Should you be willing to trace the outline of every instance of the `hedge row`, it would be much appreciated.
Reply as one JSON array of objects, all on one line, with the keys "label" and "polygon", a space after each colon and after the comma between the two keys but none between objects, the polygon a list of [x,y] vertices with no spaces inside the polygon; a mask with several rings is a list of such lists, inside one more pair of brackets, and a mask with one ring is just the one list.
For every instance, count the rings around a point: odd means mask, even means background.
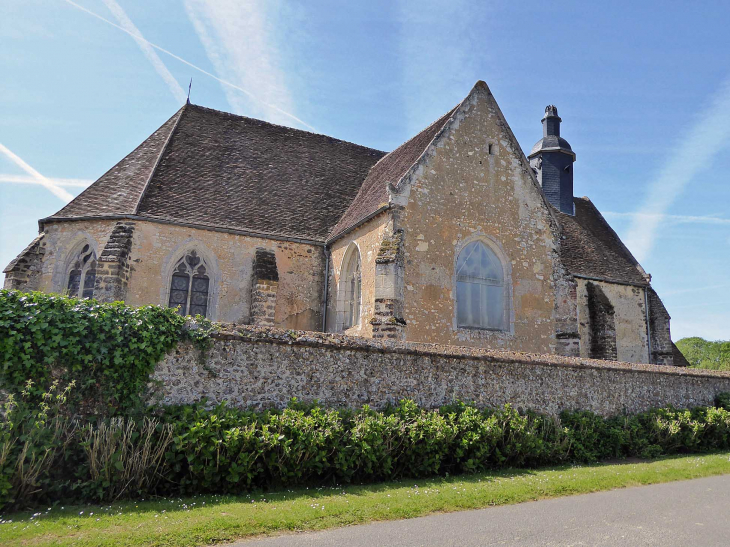
[{"label": "hedge row", "polygon": [[200,405],[161,409],[154,418],[117,417],[82,423],[63,416],[61,409],[65,395],[53,388],[41,408],[13,402],[0,425],[0,506],[23,506],[56,501],[109,501],[125,497],[211,493],[232,493],[290,485],[359,482],[477,472],[506,466],[523,467],[636,456],[650,458],[682,452],[699,452],[730,448],[730,409],[727,398],[720,402],[726,407],[704,407],[691,410],[659,409],[634,416],[603,418],[589,412],[566,412],[559,418],[520,412],[509,406],[496,410],[481,410],[460,402],[437,410],[425,410],[408,400],[381,412],[364,407],[356,411],[331,410],[295,403],[283,411],[251,412],[220,406],[207,410]]}]

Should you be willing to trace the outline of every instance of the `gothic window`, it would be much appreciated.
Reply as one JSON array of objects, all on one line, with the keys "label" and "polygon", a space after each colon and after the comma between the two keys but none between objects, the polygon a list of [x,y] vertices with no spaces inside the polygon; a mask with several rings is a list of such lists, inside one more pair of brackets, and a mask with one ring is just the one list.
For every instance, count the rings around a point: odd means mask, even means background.
[{"label": "gothic window", "polygon": [[358,324],[360,319],[361,297],[361,268],[359,251],[356,246],[353,246],[342,272],[342,280],[341,285],[344,289],[343,302],[343,323],[342,328],[347,329]]},{"label": "gothic window", "polygon": [[196,251],[192,250],[179,260],[173,271],[171,278],[168,307],[177,308],[180,315],[207,315],[210,280],[205,262],[199,257]]},{"label": "gothic window", "polygon": [[95,252],[87,242],[81,249],[79,253],[74,256],[68,271],[68,279],[66,289],[67,295],[78,298],[93,298],[94,287],[96,278],[96,269],[97,265]]},{"label": "gothic window", "polygon": [[506,330],[505,311],[505,289],[503,267],[501,262],[494,252],[481,241],[475,241],[466,245],[458,255],[456,267],[456,293],[457,323],[458,327],[467,327],[497,330]]}]

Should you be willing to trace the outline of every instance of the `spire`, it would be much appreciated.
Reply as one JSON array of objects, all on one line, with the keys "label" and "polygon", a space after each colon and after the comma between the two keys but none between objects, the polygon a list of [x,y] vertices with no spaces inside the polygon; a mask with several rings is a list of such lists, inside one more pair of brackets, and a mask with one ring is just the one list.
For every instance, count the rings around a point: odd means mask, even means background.
[{"label": "spire", "polygon": [[559,137],[560,135],[560,123],[562,120],[558,115],[557,107],[553,105],[548,105],[545,109],[545,114],[541,121],[543,125],[543,137],[551,136],[551,135]]}]

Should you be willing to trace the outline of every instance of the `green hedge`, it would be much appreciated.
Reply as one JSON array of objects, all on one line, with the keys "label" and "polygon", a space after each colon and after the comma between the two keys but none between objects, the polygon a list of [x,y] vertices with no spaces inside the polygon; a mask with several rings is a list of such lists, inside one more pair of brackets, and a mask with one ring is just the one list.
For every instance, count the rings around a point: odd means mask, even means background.
[{"label": "green hedge", "polygon": [[[222,405],[208,410],[199,405],[159,409],[153,418],[111,418],[75,423],[54,409],[64,396],[54,387],[42,408],[14,402],[0,425],[0,506],[23,506],[56,501],[109,501],[120,498],[207,493],[233,493],[291,485],[362,482],[476,472],[502,467],[528,467],[572,462],[581,463],[632,456],[649,458],[678,453],[730,449],[730,408],[704,407],[687,410],[664,408],[633,416],[603,418],[589,412],[565,412],[559,418],[520,412],[509,406],[494,410],[483,410],[461,403],[428,411],[407,400],[381,412],[364,407],[356,411],[333,410],[294,402],[286,410],[259,412],[232,409]],[[38,468],[41,456],[47,460]]]}]

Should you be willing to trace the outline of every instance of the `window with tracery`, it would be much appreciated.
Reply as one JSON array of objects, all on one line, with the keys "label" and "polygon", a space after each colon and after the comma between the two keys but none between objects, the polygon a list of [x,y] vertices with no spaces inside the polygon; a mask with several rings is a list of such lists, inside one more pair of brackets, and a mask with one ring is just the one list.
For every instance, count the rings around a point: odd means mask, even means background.
[{"label": "window with tracery", "polygon": [[465,246],[457,258],[456,273],[456,290],[457,326],[462,327],[468,327],[498,330],[506,330],[505,311],[505,292],[503,266],[496,254],[486,245],[480,241],[475,241]]},{"label": "window with tracery", "polygon": [[360,318],[361,296],[361,276],[360,257],[359,250],[355,247],[350,254],[342,273],[342,287],[344,288],[343,303],[343,330],[350,328],[358,324]]},{"label": "window with tracery", "polygon": [[205,263],[194,250],[189,252],[177,263],[171,277],[168,307],[177,308],[180,315],[198,315],[207,316],[210,281]]},{"label": "window with tracery", "polygon": [[95,252],[88,243],[83,246],[78,254],[73,259],[68,272],[68,278],[66,290],[68,296],[79,298],[93,298],[94,289],[96,277],[96,270],[97,264]]}]

